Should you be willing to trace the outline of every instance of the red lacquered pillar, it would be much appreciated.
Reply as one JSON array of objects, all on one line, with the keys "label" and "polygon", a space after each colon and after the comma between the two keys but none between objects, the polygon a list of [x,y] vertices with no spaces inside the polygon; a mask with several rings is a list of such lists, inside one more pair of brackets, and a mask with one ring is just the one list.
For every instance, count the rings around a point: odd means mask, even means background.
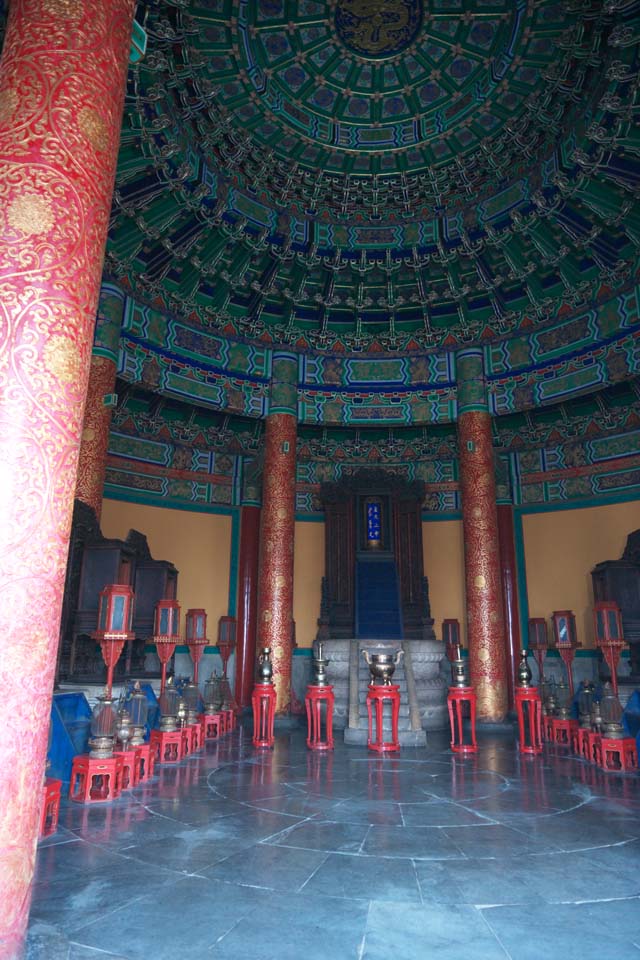
[{"label": "red lacquered pillar", "polygon": [[101,289],[92,354],[79,457],[76,487],[76,498],[92,507],[98,521],[100,520],[106,471],[110,429],[113,408],[105,403],[105,398],[114,394],[115,389],[119,341],[126,297],[124,293],[115,286],[104,283]]},{"label": "red lacquered pillar", "polygon": [[515,684],[519,654],[521,649],[517,584],[517,575],[513,515],[513,507],[509,504],[498,504],[497,509],[502,595],[505,623],[505,649],[507,669],[508,703],[510,711],[515,709]]},{"label": "red lacquered pillar", "polygon": [[266,419],[260,540],[258,606],[258,642],[260,647],[269,646],[274,670],[273,678],[277,695],[276,713],[281,715],[290,712],[291,680],[295,506],[296,443],[297,425],[297,357],[293,354],[279,353],[274,355],[269,413]]},{"label": "red lacquered pillar", "polygon": [[456,357],[458,400],[458,434],[460,481],[463,519],[467,624],[471,683],[477,695],[478,720],[498,723],[505,718],[508,702],[500,559],[496,502],[496,484],[490,413],[488,409],[481,348],[461,351]]},{"label": "red lacquered pillar", "polygon": [[257,608],[260,507],[257,503],[250,504],[246,499],[248,492],[246,487],[240,518],[240,535],[238,569],[238,599],[235,688],[235,698],[240,710],[250,706],[254,679],[256,655],[256,626]]},{"label": "red lacquered pillar", "polygon": [[11,0],[0,68],[0,439],[0,791],[0,959],[13,960],[21,955],[30,901],[62,598],[83,414],[116,163],[135,0]]}]

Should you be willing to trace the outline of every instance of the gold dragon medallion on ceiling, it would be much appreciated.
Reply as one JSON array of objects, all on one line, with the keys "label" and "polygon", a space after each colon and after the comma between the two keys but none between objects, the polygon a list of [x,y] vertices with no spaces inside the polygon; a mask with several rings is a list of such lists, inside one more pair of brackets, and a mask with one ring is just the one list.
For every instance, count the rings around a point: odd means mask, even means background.
[{"label": "gold dragon medallion on ceiling", "polygon": [[409,46],[416,37],[422,24],[423,14],[423,3],[419,0],[339,0],[335,12],[335,24],[337,35],[347,48],[357,55],[366,58],[381,58],[394,56]]}]

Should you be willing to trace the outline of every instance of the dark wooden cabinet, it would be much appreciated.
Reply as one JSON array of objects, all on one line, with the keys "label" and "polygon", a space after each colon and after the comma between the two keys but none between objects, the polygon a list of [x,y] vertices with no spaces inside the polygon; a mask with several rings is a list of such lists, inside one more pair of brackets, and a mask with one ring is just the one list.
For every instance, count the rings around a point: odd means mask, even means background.
[{"label": "dark wooden cabinet", "polygon": [[640,565],[630,560],[616,560],[604,561],[596,565],[591,574],[593,587],[594,601],[608,600],[617,603],[621,610],[624,636],[629,645],[631,662],[631,670],[633,679],[640,681]]},{"label": "dark wooden cabinet", "polygon": [[101,680],[106,673],[99,647],[90,637],[97,625],[99,594],[106,585],[113,583],[130,584],[135,590],[133,628],[135,639],[128,645],[116,668],[116,679],[133,672],[138,675],[144,672],[144,646],[152,638],[155,604],[162,598],[176,598],[178,572],[171,562],[152,559],[145,535],[131,529],[126,540],[108,539],[102,535],[93,510],[76,500],[73,520],[66,578],[57,677],[68,680]]}]

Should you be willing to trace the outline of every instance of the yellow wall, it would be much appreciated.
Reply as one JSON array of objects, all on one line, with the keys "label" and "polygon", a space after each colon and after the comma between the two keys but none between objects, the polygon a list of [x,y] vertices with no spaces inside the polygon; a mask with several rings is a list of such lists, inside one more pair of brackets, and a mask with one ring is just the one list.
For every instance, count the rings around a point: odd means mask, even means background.
[{"label": "yellow wall", "polygon": [[232,517],[224,515],[208,514],[104,499],[101,523],[102,533],[109,538],[125,538],[132,527],[146,536],[153,559],[172,561],[178,570],[178,599],[181,605],[181,629],[184,637],[184,615],[189,608],[204,608],[208,616],[207,631],[212,643],[216,643],[219,616],[227,615],[228,605]]},{"label": "yellow wall", "polygon": [[593,646],[592,604],[593,598],[590,572],[599,561],[621,558],[628,533],[640,526],[640,505],[637,501],[604,506],[536,514],[523,515],[523,526],[529,609],[529,617],[549,617],[554,610],[571,609],[575,614],[579,641],[585,646]]},{"label": "yellow wall", "polygon": [[320,612],[321,580],[324,575],[325,559],[325,524],[316,522],[296,522],[295,529],[294,574],[294,619],[296,623],[296,638],[299,647],[310,647],[317,634],[317,621]]},{"label": "yellow wall", "polygon": [[446,618],[458,619],[461,624],[463,642],[466,643],[466,618],[464,576],[464,559],[462,525],[462,520],[423,522],[423,550],[425,574],[428,578],[431,609],[437,639],[441,639],[441,621]]}]

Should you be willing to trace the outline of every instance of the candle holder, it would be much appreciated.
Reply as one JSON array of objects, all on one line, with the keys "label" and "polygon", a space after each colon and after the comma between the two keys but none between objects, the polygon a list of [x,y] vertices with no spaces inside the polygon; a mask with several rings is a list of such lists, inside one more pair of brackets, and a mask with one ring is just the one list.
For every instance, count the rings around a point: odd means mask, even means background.
[{"label": "candle holder", "polygon": [[528,648],[533,654],[538,667],[540,688],[544,683],[544,662],[548,646],[548,637],[546,620],[543,618],[529,618],[528,623],[529,631]]},{"label": "candle holder", "polygon": [[186,623],[185,631],[186,637],[186,645],[188,646],[194,666],[194,674],[193,679],[196,687],[198,683],[198,676],[199,664],[202,658],[206,646],[209,642],[207,638],[207,616],[205,610],[192,608],[187,611],[185,619]]},{"label": "candle holder", "polygon": [[131,586],[123,584],[109,584],[99,593],[98,625],[97,630],[92,633],[92,639],[97,640],[100,645],[103,659],[107,667],[106,692],[111,697],[114,670],[126,641],[134,639],[135,635],[132,631],[132,624],[134,593]]},{"label": "candle holder", "polygon": [[594,604],[594,622],[596,642],[601,651],[611,673],[611,680],[614,696],[618,696],[618,688],[617,671],[621,653],[626,643],[623,637],[623,633],[621,611],[617,604],[611,601],[602,601]]},{"label": "candle holder", "polygon": [[552,615],[552,621],[554,642],[553,646],[558,650],[566,669],[570,698],[573,699],[574,689],[572,670],[572,664],[575,657],[576,649],[581,646],[577,639],[575,616],[573,612],[569,610],[554,611]]},{"label": "candle holder", "polygon": [[161,695],[165,691],[167,679],[167,665],[174,653],[177,642],[180,638],[179,632],[180,604],[174,599],[163,599],[157,603],[155,609],[153,641],[159,658],[161,662]]}]

